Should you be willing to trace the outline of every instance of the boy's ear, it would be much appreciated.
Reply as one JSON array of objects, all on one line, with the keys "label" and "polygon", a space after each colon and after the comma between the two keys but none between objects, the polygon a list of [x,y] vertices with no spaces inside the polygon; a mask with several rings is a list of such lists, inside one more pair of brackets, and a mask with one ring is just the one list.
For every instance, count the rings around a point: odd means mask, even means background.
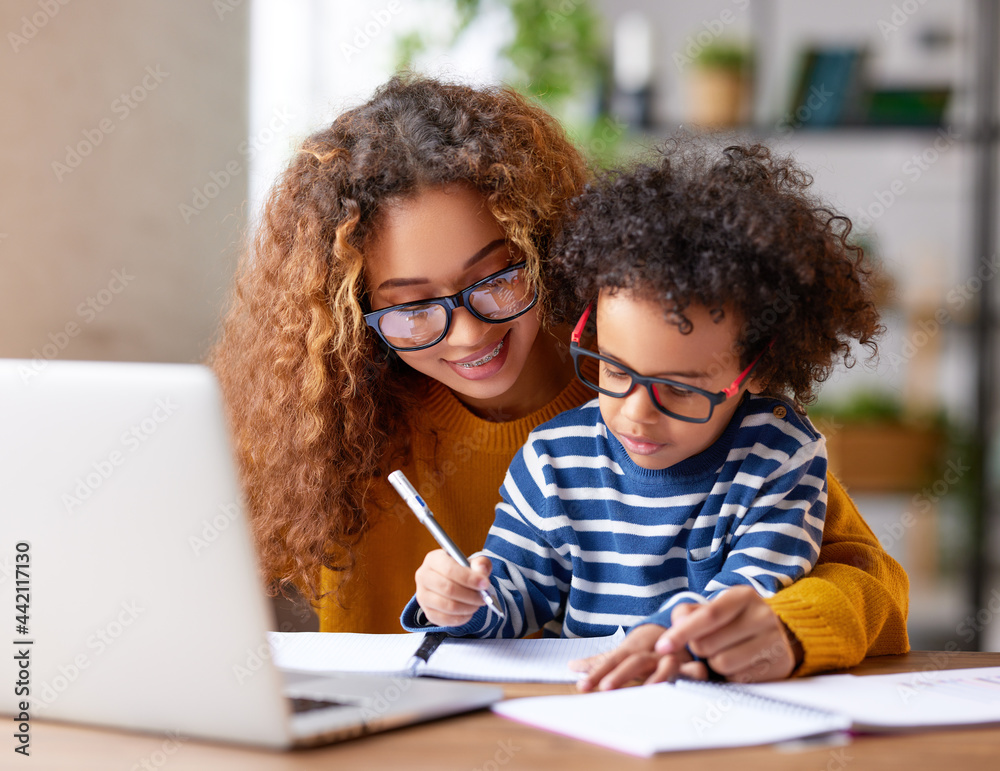
[{"label": "boy's ear", "polygon": [[765,391],[767,384],[767,380],[759,378],[755,376],[752,376],[747,382],[747,391],[755,395],[759,395]]}]

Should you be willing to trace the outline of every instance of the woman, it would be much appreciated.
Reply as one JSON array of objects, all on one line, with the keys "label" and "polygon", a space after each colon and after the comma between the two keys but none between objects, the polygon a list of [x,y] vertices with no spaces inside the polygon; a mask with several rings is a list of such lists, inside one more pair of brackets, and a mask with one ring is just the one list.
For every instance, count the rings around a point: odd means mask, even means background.
[{"label": "woman", "polygon": [[[398,632],[398,615],[412,592],[413,574],[434,543],[384,480],[389,470],[402,468],[459,546],[469,554],[483,545],[506,467],[532,427],[593,397],[572,375],[562,308],[552,307],[542,280],[545,258],[571,198],[581,191],[587,175],[581,158],[551,117],[509,90],[468,88],[419,78],[394,78],[365,103],[307,140],[271,193],[256,239],[240,270],[236,294],[212,359],[226,394],[257,544],[267,576],[280,589],[293,585],[318,603],[322,631]],[[838,482],[831,477],[824,544],[814,573],[767,601],[717,602],[691,621],[691,645],[729,677],[760,680],[853,665],[867,654],[898,653],[906,649],[907,577],[883,550]]]}]

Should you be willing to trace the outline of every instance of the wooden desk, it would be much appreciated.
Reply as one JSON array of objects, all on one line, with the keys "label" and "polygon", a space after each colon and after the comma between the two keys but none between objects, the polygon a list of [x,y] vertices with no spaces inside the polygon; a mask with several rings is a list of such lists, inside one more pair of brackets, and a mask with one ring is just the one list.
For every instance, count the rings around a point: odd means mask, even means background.
[{"label": "wooden desk", "polygon": [[[661,754],[649,760],[637,758],[519,724],[482,711],[313,750],[279,753],[190,741],[179,742],[160,736],[132,734],[42,722],[32,724],[32,753],[24,768],[106,771],[110,769],[210,769],[214,771],[388,769],[479,769],[493,771],[504,769],[589,770],[655,768],[739,771],[805,769],[834,771],[905,767],[909,771],[924,769],[996,769],[1000,763],[1000,726],[963,730],[926,731],[919,734],[857,737],[847,746],[818,748],[796,753],[782,753],[769,746],[712,751]],[[861,675],[981,666],[1000,666],[1000,653],[915,653],[870,659],[850,671]],[[574,687],[520,684],[505,688],[508,697],[574,692]],[[13,769],[14,762],[7,753],[0,766]]]}]

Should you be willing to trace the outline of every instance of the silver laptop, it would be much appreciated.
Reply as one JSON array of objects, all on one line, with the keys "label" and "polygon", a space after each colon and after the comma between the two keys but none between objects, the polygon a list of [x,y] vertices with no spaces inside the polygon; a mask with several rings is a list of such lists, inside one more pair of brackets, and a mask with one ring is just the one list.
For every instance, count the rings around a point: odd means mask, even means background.
[{"label": "silver laptop", "polygon": [[195,365],[0,360],[0,595],[8,598],[4,637],[14,642],[0,659],[0,712],[14,716],[15,729],[30,741],[31,720],[51,719],[280,748],[321,744],[486,706],[502,697],[501,689],[473,684],[346,675],[322,676],[280,672],[271,661],[265,630],[273,627],[244,516],[219,390],[210,369]]}]

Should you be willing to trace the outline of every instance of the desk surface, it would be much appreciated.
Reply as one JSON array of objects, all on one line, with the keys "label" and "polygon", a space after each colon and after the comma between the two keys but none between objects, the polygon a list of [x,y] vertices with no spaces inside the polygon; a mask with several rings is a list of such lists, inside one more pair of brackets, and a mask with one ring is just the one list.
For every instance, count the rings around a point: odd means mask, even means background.
[{"label": "desk surface", "polygon": [[[90,770],[123,769],[204,769],[242,771],[329,769],[539,769],[616,769],[667,767],[682,771],[738,768],[742,771],[793,769],[841,770],[904,766],[911,771],[922,769],[996,769],[1000,752],[1000,726],[972,729],[929,731],[916,734],[857,737],[847,746],[815,748],[795,753],[780,752],[770,746],[711,751],[661,754],[647,761],[499,718],[486,710],[430,723],[410,727],[323,748],[286,753],[260,751],[193,741],[178,742],[162,736],[133,734],[42,722],[33,725],[32,754],[25,768]],[[855,674],[872,674],[1000,665],[1000,653],[946,653],[912,652],[906,655],[871,658],[850,671]],[[504,687],[508,697],[575,692],[574,686],[519,684]]]}]

